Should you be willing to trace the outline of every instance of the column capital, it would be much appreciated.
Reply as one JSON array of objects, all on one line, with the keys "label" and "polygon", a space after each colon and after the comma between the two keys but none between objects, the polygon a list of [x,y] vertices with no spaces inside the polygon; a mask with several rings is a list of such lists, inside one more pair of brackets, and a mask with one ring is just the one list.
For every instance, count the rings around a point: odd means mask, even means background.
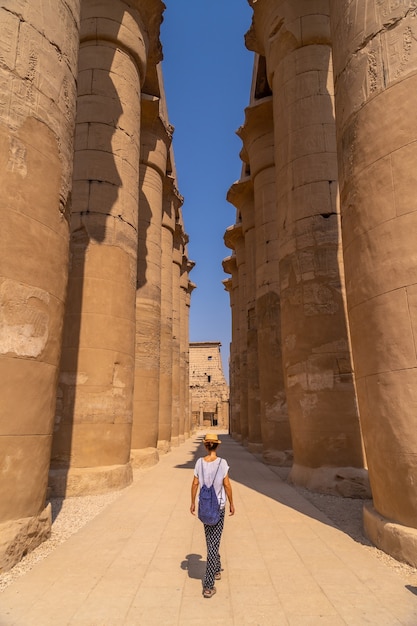
[{"label": "column capital", "polygon": [[226,247],[227,247],[233,250],[236,250],[237,243],[241,240],[243,240],[243,235],[242,228],[241,224],[236,224],[227,228],[224,235],[224,240]]},{"label": "column capital", "polygon": [[142,124],[146,125],[146,128],[150,127],[151,128],[156,127],[161,138],[165,138],[166,135],[169,144],[172,139],[174,131],[174,126],[169,123],[163,116],[163,113],[161,109],[162,105],[162,101],[160,97],[145,93],[141,93],[141,120]]},{"label": "column capital", "polygon": [[80,44],[90,41],[108,41],[110,45],[116,43],[131,55],[140,71],[141,84],[144,83],[147,70],[147,65],[154,66],[162,59],[162,49],[159,38],[162,15],[165,6],[161,0],[149,0],[145,3],[135,0],[130,6],[120,0],[100,4],[99,14],[97,14],[97,3],[86,0],[82,2],[80,33]]},{"label": "column capital", "polygon": [[247,157],[250,167],[251,177],[254,178],[261,170],[274,166],[274,154],[275,148],[273,122],[273,98],[270,96],[257,101],[245,109],[245,123],[238,130],[236,134],[241,138]]},{"label": "column capital", "polygon": [[159,37],[160,35],[160,28],[163,18],[163,13],[166,8],[166,6],[162,0],[146,0],[146,2],[142,2],[141,0],[134,0],[133,4],[140,14],[145,23],[149,44],[148,59],[150,63],[155,65],[162,60],[162,48]]},{"label": "column capital", "polygon": [[164,177],[163,186],[163,201],[162,222],[162,226],[169,229],[173,234],[175,231],[175,223],[184,200],[177,188],[175,179],[171,174]]},{"label": "column capital", "polygon": [[190,281],[188,283],[188,287],[187,292],[191,297],[192,292],[197,288],[197,285],[194,283]]},{"label": "column capital", "polygon": [[233,254],[223,259],[222,264],[223,270],[227,273],[232,275],[236,270],[237,268],[237,263],[235,254]]},{"label": "column capital", "polygon": [[272,84],[272,75],[280,60],[296,49],[309,45],[331,45],[329,6],[328,0],[318,0],[314,2],[305,2],[305,0],[282,0],[278,2],[274,0],[248,0],[253,10],[252,24],[245,36],[245,43],[247,48],[265,56],[267,60],[269,85]]},{"label": "column capital", "polygon": [[228,278],[222,281],[222,283],[224,286],[225,291],[226,291],[229,293],[233,292],[232,291],[232,278]]},{"label": "column capital", "polygon": [[173,127],[164,122],[160,114],[160,98],[146,94],[142,94],[141,101],[141,128],[140,139],[141,143],[140,162],[153,168],[158,171],[161,178],[166,175],[168,151],[171,143],[173,131]]},{"label": "column capital", "polygon": [[254,227],[254,195],[253,182],[250,177],[245,177],[234,183],[230,188],[225,199],[237,208],[241,215],[242,219],[242,228],[244,233]]}]

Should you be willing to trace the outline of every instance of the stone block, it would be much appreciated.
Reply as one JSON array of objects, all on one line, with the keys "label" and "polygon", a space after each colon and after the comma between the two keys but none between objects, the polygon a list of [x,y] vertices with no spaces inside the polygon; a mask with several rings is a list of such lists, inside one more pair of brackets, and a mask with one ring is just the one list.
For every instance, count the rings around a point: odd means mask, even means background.
[{"label": "stone block", "polygon": [[367,499],[371,497],[371,494],[367,470],[353,467],[320,467],[316,468],[308,467],[303,467],[294,463],[289,475],[289,481],[313,491],[330,495],[335,495],[345,497]]},{"label": "stone block", "polygon": [[134,469],[145,469],[151,467],[159,462],[159,454],[160,450],[150,447],[142,449],[131,449],[131,464]]},{"label": "stone block", "polygon": [[33,550],[49,538],[51,530],[51,506],[49,503],[39,515],[3,522],[0,526],[0,574],[9,570],[21,560],[25,555]]},{"label": "stone block", "polygon": [[402,525],[385,518],[378,513],[371,504],[365,504],[363,511],[364,527],[366,533],[369,539],[379,548],[391,556],[400,561],[408,564],[415,568],[417,567],[417,530],[411,527]]},{"label": "stone block", "polygon": [[[36,516],[44,507],[47,483],[47,475],[50,457],[51,436],[48,434],[8,435],[7,432],[0,437],[0,449],[1,469],[3,478],[0,484],[0,522],[32,516]],[[49,425],[52,431],[52,424]]]},{"label": "stone block", "polygon": [[18,32],[19,34],[20,21],[18,16],[10,12],[0,8],[0,21],[2,33],[0,44],[0,57],[2,66],[7,68],[9,70],[14,70],[15,66],[17,51],[19,41]]},{"label": "stone block", "polygon": [[327,44],[331,41],[330,26],[330,19],[328,13],[328,9],[326,8],[321,15],[317,10],[317,14],[304,15],[301,19],[301,39],[303,46],[308,46],[316,44]]},{"label": "stone block", "polygon": [[81,468],[73,467],[69,469],[51,469],[49,475],[50,497],[73,497],[91,495],[105,493],[122,489],[131,484],[133,477],[131,463],[122,465],[118,465],[106,467],[91,467]]},{"label": "stone block", "polygon": [[[0,360],[0,388],[2,423],[0,429],[2,437],[8,435],[15,437],[28,435],[33,436],[40,434],[45,436],[51,433],[51,417],[55,401],[54,394],[50,391],[53,389],[56,376],[56,365],[25,358],[18,358],[11,354],[9,359],[4,357]],[[30,380],[31,384],[26,383]]]}]

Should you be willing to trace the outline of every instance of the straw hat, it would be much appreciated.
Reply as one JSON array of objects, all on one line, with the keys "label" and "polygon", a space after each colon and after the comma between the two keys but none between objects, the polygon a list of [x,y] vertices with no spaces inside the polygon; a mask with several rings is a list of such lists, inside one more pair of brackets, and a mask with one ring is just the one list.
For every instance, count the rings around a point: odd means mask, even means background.
[{"label": "straw hat", "polygon": [[208,442],[221,444],[221,441],[215,433],[208,433],[205,435],[204,442],[204,443]]}]

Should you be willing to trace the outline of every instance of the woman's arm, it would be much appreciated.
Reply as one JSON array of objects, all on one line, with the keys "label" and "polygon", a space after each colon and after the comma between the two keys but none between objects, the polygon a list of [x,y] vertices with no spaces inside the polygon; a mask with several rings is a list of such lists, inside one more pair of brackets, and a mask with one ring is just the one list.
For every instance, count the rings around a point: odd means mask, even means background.
[{"label": "woman's arm", "polygon": [[198,489],[199,484],[199,480],[198,477],[194,476],[191,487],[191,502],[190,511],[194,516],[195,514],[195,501]]},{"label": "woman's arm", "polygon": [[235,511],[235,506],[234,508],[233,500],[232,489],[229,477],[230,476],[226,475],[223,481],[224,486],[227,496],[229,502],[230,510],[230,515],[234,515]]}]

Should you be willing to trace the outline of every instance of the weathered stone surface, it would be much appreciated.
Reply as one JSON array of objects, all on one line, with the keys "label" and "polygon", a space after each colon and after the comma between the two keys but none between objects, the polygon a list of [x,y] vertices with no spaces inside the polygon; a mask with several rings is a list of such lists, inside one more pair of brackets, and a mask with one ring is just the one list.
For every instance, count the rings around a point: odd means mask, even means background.
[{"label": "weathered stone surface", "polygon": [[18,0],[3,2],[0,11],[1,42],[0,47],[0,211],[2,223],[0,253],[0,467],[1,568],[8,568],[47,537],[50,529],[50,510],[40,514],[45,505],[50,450],[68,270],[68,255],[70,192],[72,168],[79,19],[79,0],[57,1],[45,11],[44,3],[35,0],[29,3]]},{"label": "weathered stone surface", "polygon": [[49,538],[51,530],[51,505],[48,504],[40,515],[29,517],[24,517],[17,520],[6,521],[0,524],[0,573],[8,571],[21,560],[24,555],[33,550],[41,543]]},{"label": "weathered stone surface", "polygon": [[414,527],[404,526],[397,523],[380,515],[371,504],[366,503],[363,510],[364,520],[364,527],[368,537],[375,545],[398,560],[407,563],[417,568],[417,529]]},{"label": "weathered stone surface", "polygon": [[[121,29],[117,36],[118,46],[106,39],[106,27],[110,6],[107,2],[96,5],[88,1],[83,6],[79,70],[91,73],[89,91],[84,84],[82,93],[78,93],[77,124],[89,124],[86,150],[84,134],[76,134],[82,145],[75,145],[74,183],[81,183],[80,190],[90,186],[91,193],[80,195],[74,194],[71,249],[73,260],[69,281],[70,305],[67,310],[60,380],[61,416],[57,416],[53,452],[54,464],[66,463],[72,468],[102,468],[107,477],[107,466],[129,463],[133,404],[136,277],[137,273],[139,168],[140,120],[140,93],[147,50],[144,34],[136,43],[137,55],[133,58],[126,54],[125,47],[130,45],[123,38],[128,31]],[[118,145],[124,148],[115,155],[111,137],[122,130],[131,140]],[[107,186],[100,211],[96,211],[95,193],[102,182]],[[111,15],[121,21],[127,7],[123,2],[114,2]],[[133,202],[125,203],[119,195],[119,189],[128,189]],[[136,29],[144,28],[138,15],[128,13],[131,26],[136,21]],[[97,478],[99,490],[103,487],[99,472],[95,471],[88,475],[89,484]],[[127,483],[122,471],[122,487]],[[91,12],[93,5],[96,11],[92,20]],[[116,471],[111,479],[115,486]],[[107,126],[106,133],[101,132],[103,125]]]},{"label": "weathered stone surface", "polygon": [[131,462],[132,468],[137,469],[142,469],[150,467],[158,463],[159,459],[159,454],[157,448],[147,447],[149,448],[132,449],[131,458]]},{"label": "weathered stone surface", "polygon": [[[2,233],[0,252],[0,517],[1,531],[0,568],[9,566],[48,535],[50,523],[42,515],[50,468],[50,493],[65,496],[99,493],[124,487],[132,481],[131,446],[133,462],[142,467],[158,461],[157,446],[164,453],[190,435],[190,418],[188,390],[188,326],[193,262],[189,261],[181,207],[183,200],[176,187],[175,160],[170,146],[173,129],[168,121],[162,75],[159,31],[164,5],[160,0],[137,2],[114,0],[58,0],[47,6],[38,0],[5,0],[0,9],[0,170]],[[135,414],[143,418],[132,442],[132,420],[136,382]]]},{"label": "weathered stone surface", "polygon": [[132,464],[129,462],[122,465],[118,465],[81,468],[74,467],[66,468],[52,468],[49,473],[49,483],[50,497],[72,497],[105,493],[126,487],[132,482]]},{"label": "weathered stone surface", "polygon": [[[265,416],[275,408],[282,413],[275,416],[283,434],[283,412],[288,409],[291,432],[281,444],[284,451],[293,446],[295,464],[315,471],[322,466],[363,468],[362,443],[353,380],[346,313],[337,190],[336,128],[333,97],[329,7],[327,2],[316,2],[263,0],[251,3],[254,11],[252,28],[246,43],[265,58],[263,84],[268,83],[271,92],[264,91],[270,103],[270,127],[267,133],[265,116],[261,114],[261,99],[247,110],[245,124],[239,132],[245,144],[241,156],[254,183],[255,207],[256,253],[265,247],[259,258],[257,276],[266,281],[277,302],[274,313],[275,324],[280,326],[279,340],[275,334],[275,353],[281,352],[283,361],[282,383],[269,378],[264,365],[260,385],[266,398],[266,386],[270,385],[271,393],[264,408],[265,440],[273,432]],[[252,252],[245,237],[246,284],[240,288],[249,308],[253,280],[250,271]],[[257,215],[262,212],[268,187],[265,170],[268,165],[271,169],[275,190],[270,186],[270,212],[264,217],[271,227],[267,229]],[[262,343],[261,360],[268,349],[268,335],[273,333],[272,325],[256,337]],[[267,321],[259,299],[254,324],[259,331],[260,320]],[[239,206],[244,234],[249,227],[245,222],[245,210]],[[277,233],[274,245],[270,246],[269,232]],[[265,296],[265,287],[259,281],[259,295]],[[269,286],[275,278],[274,290]],[[246,360],[249,369],[249,351]],[[260,199],[256,206],[256,194]]]},{"label": "weathered stone surface", "polygon": [[293,464],[289,478],[290,481],[314,491],[327,494],[353,498],[361,498],[366,499],[371,497],[371,493],[368,476],[368,472],[364,469],[348,467],[322,467],[315,469],[314,468],[302,467],[297,464]]},{"label": "weathered stone surface", "polygon": [[365,526],[370,537],[378,545],[398,558],[415,564],[417,551],[414,535],[417,517],[417,468],[415,419],[410,417],[416,405],[415,383],[417,360],[415,347],[416,321],[414,302],[417,260],[413,234],[416,228],[415,181],[415,163],[416,127],[413,121],[416,77],[417,49],[415,43],[415,10],[412,2],[364,1],[331,3],[332,30],[336,93],[336,113],[341,206],[347,300],[362,430],[375,511],[365,510]]},{"label": "weathered stone surface", "polygon": [[[236,382],[236,397],[231,401],[239,415],[239,430],[236,434],[245,446],[248,440],[248,389],[247,366],[247,315],[245,294],[246,276],[246,266],[245,243],[240,219],[238,218],[237,223],[233,226],[228,228],[225,233],[224,238],[226,246],[234,251],[234,259],[236,263],[236,278],[234,282],[236,286],[236,296],[234,301],[236,309],[236,323],[237,335],[235,332],[236,354],[235,358],[236,368],[235,378]],[[250,194],[246,194],[249,202],[251,202]]]},{"label": "weathered stone surface", "polygon": [[220,350],[222,345],[218,342],[191,342],[189,345],[190,351],[189,382],[191,398],[192,418],[192,428],[199,428],[215,426],[225,429],[229,429],[229,389],[224,376]]},{"label": "weathered stone surface", "polygon": [[291,467],[293,463],[293,450],[276,450],[270,449],[263,452],[262,456],[265,463],[272,466]]}]

